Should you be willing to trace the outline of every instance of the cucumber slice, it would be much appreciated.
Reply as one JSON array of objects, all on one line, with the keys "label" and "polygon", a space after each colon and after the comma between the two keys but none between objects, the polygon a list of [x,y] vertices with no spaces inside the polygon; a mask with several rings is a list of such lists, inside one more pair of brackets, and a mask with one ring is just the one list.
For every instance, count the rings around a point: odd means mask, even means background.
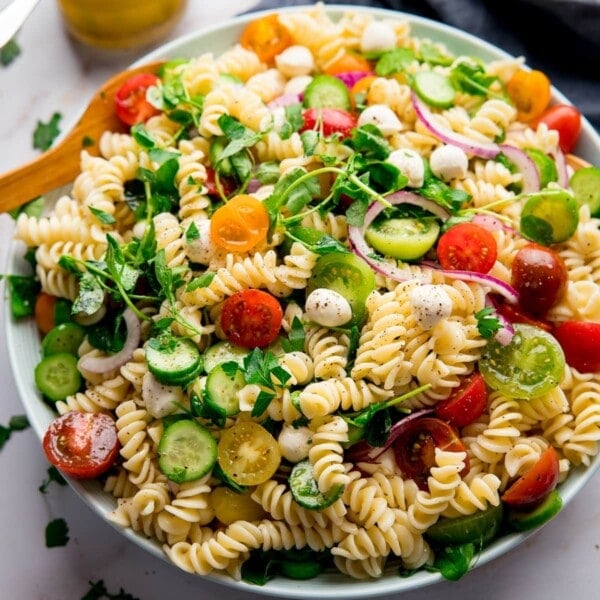
[{"label": "cucumber slice", "polygon": [[248,355],[249,351],[246,349],[232,344],[226,341],[221,341],[208,348],[204,354],[204,369],[206,373],[210,373],[216,366],[223,363],[232,361],[242,366],[244,358]]},{"label": "cucumber slice", "polygon": [[540,179],[540,188],[545,188],[550,182],[554,182],[558,180],[558,173],[556,165],[553,159],[552,159],[539,149],[533,148],[524,149],[526,153],[533,161],[538,171]]},{"label": "cucumber slice", "polygon": [[34,375],[36,386],[45,397],[55,402],[63,400],[79,391],[82,385],[82,377],[78,370],[77,365],[78,359],[73,354],[67,353],[56,353],[42,359],[35,368]]},{"label": "cucumber slice", "polygon": [[303,103],[304,107],[309,108],[331,108],[340,109],[348,111],[351,109],[351,103],[350,94],[346,85],[339,78],[329,75],[321,74],[314,77],[310,84],[306,88],[304,92]]},{"label": "cucumber slice", "polygon": [[579,206],[586,204],[589,206],[591,214],[595,217],[600,216],[600,168],[593,166],[578,169],[571,178],[570,182],[570,186],[573,192],[575,199]]},{"label": "cucumber slice", "polygon": [[232,416],[240,413],[239,400],[237,394],[246,384],[245,380],[241,371],[237,370],[233,376],[227,374],[221,363],[211,370],[206,380],[206,402],[219,410],[224,411],[227,416]]},{"label": "cucumber slice", "polygon": [[418,71],[413,78],[413,86],[416,93],[424,102],[433,107],[438,108],[450,108],[454,103],[456,92],[449,78],[435,71]]},{"label": "cucumber slice", "polygon": [[310,510],[321,510],[326,508],[331,505],[340,498],[344,490],[344,485],[335,486],[326,493],[321,492],[314,477],[312,463],[307,459],[296,464],[292,470],[289,479],[289,483],[292,495],[295,501],[301,506]]},{"label": "cucumber slice", "polygon": [[217,444],[210,432],[196,421],[188,419],[182,419],[171,423],[164,431],[158,446],[158,463],[161,471],[169,480],[179,483],[196,480],[207,474],[212,468],[216,462],[217,456]]},{"label": "cucumber slice", "polygon": [[557,490],[552,490],[540,505],[530,511],[520,511],[516,509],[511,509],[507,515],[507,523],[513,529],[520,532],[525,531],[539,527],[558,514],[562,508],[563,504],[562,499]]},{"label": "cucumber slice", "polygon": [[73,322],[66,322],[56,326],[49,331],[43,339],[42,344],[42,348],[43,356],[48,356],[59,353],[68,353],[76,356],[78,349],[86,335],[84,328]]},{"label": "cucumber slice", "polygon": [[162,341],[157,338],[151,338],[146,347],[146,359],[149,369],[160,383],[167,385],[174,385],[185,386],[195,378],[201,371],[203,367],[202,357],[198,349],[192,341],[187,339],[171,338],[166,342]]},{"label": "cucumber slice", "polygon": [[503,506],[501,502],[499,505],[476,513],[455,518],[441,518],[433,525],[427,529],[425,535],[430,541],[446,545],[458,545],[468,543],[484,544],[496,537],[500,530],[503,518]]},{"label": "cucumber slice", "polygon": [[382,254],[403,260],[414,260],[423,256],[434,244],[439,234],[440,226],[433,218],[422,219],[406,218],[392,218],[372,223],[365,232],[365,240],[376,250]]}]

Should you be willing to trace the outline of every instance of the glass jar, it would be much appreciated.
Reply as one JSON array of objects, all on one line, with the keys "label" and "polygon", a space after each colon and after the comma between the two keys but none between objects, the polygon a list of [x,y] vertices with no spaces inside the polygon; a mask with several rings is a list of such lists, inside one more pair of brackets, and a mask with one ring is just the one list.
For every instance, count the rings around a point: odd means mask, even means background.
[{"label": "glass jar", "polygon": [[188,0],[57,0],[69,33],[79,41],[97,47],[111,49],[131,49],[155,43],[165,36],[176,24],[183,15]]}]

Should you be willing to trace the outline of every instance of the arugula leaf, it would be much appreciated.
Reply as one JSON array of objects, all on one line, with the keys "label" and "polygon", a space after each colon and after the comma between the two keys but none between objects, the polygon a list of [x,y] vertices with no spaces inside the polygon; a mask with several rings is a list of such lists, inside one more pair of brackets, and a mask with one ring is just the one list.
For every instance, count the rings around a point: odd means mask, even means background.
[{"label": "arugula leaf", "polygon": [[33,134],[33,147],[42,151],[48,150],[58,135],[60,134],[59,123],[62,117],[61,113],[55,112],[48,123],[38,122]]},{"label": "arugula leaf", "polygon": [[47,492],[48,488],[53,481],[62,486],[64,486],[68,484],[56,467],[50,466],[47,470],[48,477],[42,483],[38,488],[39,492],[43,494]]},{"label": "arugula leaf", "polygon": [[17,319],[33,315],[36,298],[40,288],[39,282],[34,276],[8,275],[7,279],[9,286],[9,291],[11,312],[14,318]]},{"label": "arugula leaf", "polygon": [[448,546],[437,552],[436,553],[433,567],[438,570],[445,579],[452,581],[456,581],[465,575],[469,570],[475,555],[475,545],[470,543],[454,546]]},{"label": "arugula leaf", "polygon": [[363,225],[365,216],[369,205],[368,198],[360,196],[354,198],[352,203],[346,211],[346,217],[348,225],[353,226],[360,227]]},{"label": "arugula leaf", "polygon": [[375,68],[376,74],[381,77],[387,77],[405,70],[416,58],[414,53],[412,50],[405,48],[396,48],[383,54],[378,61]]},{"label": "arugula leaf", "polygon": [[36,198],[21,206],[11,210],[9,213],[12,218],[16,220],[19,215],[23,213],[31,217],[39,218],[42,214],[44,206],[45,201],[43,195]]},{"label": "arugula leaf", "polygon": [[79,281],[79,292],[73,304],[73,313],[82,313],[88,315],[95,314],[100,308],[104,301],[104,290],[97,276],[87,271],[80,274]]},{"label": "arugula leaf", "polygon": [[114,216],[102,210],[96,208],[92,206],[88,206],[90,212],[103,224],[113,224],[117,222]]},{"label": "arugula leaf", "polygon": [[395,192],[405,187],[408,182],[408,178],[395,166],[388,162],[378,162],[369,163],[368,169],[371,185],[374,189],[386,192]]},{"label": "arugula leaf", "polygon": [[500,81],[497,76],[488,75],[482,65],[477,63],[462,61],[453,68],[450,73],[450,79],[454,87],[458,90],[471,95],[503,97],[501,95],[492,93],[490,87],[495,83]]},{"label": "arugula leaf", "polygon": [[271,223],[275,223],[279,215],[279,211],[288,198],[299,198],[298,202],[308,204],[314,196],[317,196],[320,192],[319,182],[312,177],[308,176],[306,172],[300,167],[296,167],[288,172],[277,182],[271,195],[262,203],[269,215]]},{"label": "arugula leaf", "polygon": [[464,204],[468,202],[471,198],[469,194],[461,190],[453,189],[440,179],[434,176],[428,163],[425,160],[425,168],[424,183],[422,187],[418,189],[418,193],[423,196],[438,203],[452,213],[458,212]]},{"label": "arugula leaf", "polygon": [[502,324],[496,315],[495,311],[491,306],[487,306],[475,313],[475,317],[477,321],[477,328],[481,336],[487,339],[491,338],[494,334],[502,328]]},{"label": "arugula leaf", "polygon": [[223,133],[230,141],[224,149],[219,153],[218,162],[225,160],[227,158],[232,157],[242,150],[253,146],[263,137],[263,132],[256,132],[245,126],[236,119],[227,114],[223,114],[218,118],[217,122]]},{"label": "arugula leaf", "polygon": [[20,47],[14,38],[11,38],[0,50],[0,64],[5,67],[9,65],[20,55],[21,51]]},{"label": "arugula leaf", "polygon": [[69,540],[68,531],[68,526],[65,520],[60,518],[50,521],[47,525],[45,531],[46,546],[49,548],[54,547],[66,546]]}]

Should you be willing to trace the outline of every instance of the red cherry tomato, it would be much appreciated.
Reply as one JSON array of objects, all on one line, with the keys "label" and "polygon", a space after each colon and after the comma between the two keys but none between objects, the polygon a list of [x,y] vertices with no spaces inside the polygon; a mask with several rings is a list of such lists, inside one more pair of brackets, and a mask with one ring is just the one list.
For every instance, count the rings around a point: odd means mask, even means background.
[{"label": "red cherry tomato", "polygon": [[[393,447],[396,463],[406,477],[413,479],[421,489],[428,490],[427,480],[432,467],[436,466],[435,459],[435,449],[439,448],[443,450],[455,452],[467,452],[455,429],[446,422],[434,417],[422,417],[409,422],[406,427],[398,436],[394,442]],[[470,469],[467,456],[461,476],[466,475]]]},{"label": "red cherry tomato", "polygon": [[78,411],[71,411],[56,418],[51,422],[43,438],[43,448],[50,463],[69,476],[80,479],[87,479],[99,476],[111,467],[118,456],[120,447],[115,422],[109,415],[102,413],[89,413]]},{"label": "red cherry tomato", "polygon": [[144,122],[154,115],[160,114],[161,111],[148,102],[146,95],[148,88],[155,86],[161,81],[156,75],[149,73],[139,73],[128,79],[119,89],[115,95],[115,108],[118,118],[124,123],[131,126],[137,123]]},{"label": "red cherry tomato", "polygon": [[[214,196],[218,197],[220,196],[215,177],[215,170],[209,166],[206,169],[206,179],[203,184],[206,188],[206,193],[210,196]],[[224,196],[229,197],[236,189],[235,183],[231,178],[220,176],[219,180]]]},{"label": "red cherry tomato", "polygon": [[357,120],[355,116],[341,109],[327,108],[309,108],[304,111],[303,116],[303,125],[300,131],[313,130],[322,131],[324,136],[328,136],[338,133],[344,138],[349,137],[353,128],[357,126]]},{"label": "red cherry tomato", "polygon": [[519,250],[515,256],[511,269],[512,279],[512,284],[519,294],[519,305],[528,313],[538,316],[543,315],[560,300],[566,288],[567,276],[567,269],[563,259],[556,252],[549,248],[535,244],[528,244]]},{"label": "red cherry tomato", "polygon": [[487,387],[483,376],[478,372],[474,372],[464,380],[449,398],[439,402],[436,406],[435,411],[437,416],[455,427],[463,427],[471,423],[481,416],[487,407],[488,393]]},{"label": "red cherry tomato", "polygon": [[553,447],[549,446],[541,455],[537,462],[522,476],[505,491],[501,498],[505,503],[513,506],[525,508],[534,506],[539,503],[556,487],[559,477],[559,463],[557,454]]},{"label": "red cherry tomato", "polygon": [[263,347],[273,342],[279,333],[282,324],[283,312],[280,304],[277,299],[270,294],[261,290],[253,289],[247,289],[236,293],[225,301],[221,315],[221,326],[225,334],[232,343],[246,348]]},{"label": "red cherry tomato", "polygon": [[535,317],[526,313],[523,309],[516,305],[507,303],[499,303],[496,307],[496,311],[508,321],[511,323],[520,323],[535,326],[549,332],[552,332],[552,325],[547,321]]},{"label": "red cherry tomato", "polygon": [[55,325],[55,315],[54,311],[57,297],[43,292],[41,292],[37,295],[34,307],[34,315],[36,324],[39,330],[43,334],[47,334]]},{"label": "red cherry tomato", "polygon": [[557,130],[559,134],[559,144],[562,151],[566,153],[571,152],[576,144],[580,134],[581,128],[581,114],[578,109],[571,105],[563,104],[557,104],[547,109],[536,122],[536,125],[540,123],[545,123],[549,129]]},{"label": "red cherry tomato", "polygon": [[581,372],[596,372],[600,371],[600,323],[581,321],[566,321],[557,326],[552,332],[560,344],[565,354],[566,362],[571,366]]},{"label": "red cherry tomato", "polygon": [[474,223],[459,223],[447,230],[438,240],[437,251],[438,260],[443,268],[449,270],[459,270],[472,271],[480,273],[487,273],[493,266],[497,257],[497,245],[495,239],[490,231]]}]

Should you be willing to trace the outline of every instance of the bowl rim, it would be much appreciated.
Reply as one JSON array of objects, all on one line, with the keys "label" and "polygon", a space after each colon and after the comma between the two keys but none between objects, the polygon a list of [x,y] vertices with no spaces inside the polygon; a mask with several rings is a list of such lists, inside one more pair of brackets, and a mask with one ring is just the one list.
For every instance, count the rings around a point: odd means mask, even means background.
[{"label": "bowl rim", "polygon": [[[422,570],[407,578],[401,578],[391,572],[378,579],[355,580],[340,573],[321,575],[313,580],[297,581],[281,578],[272,579],[263,586],[252,585],[219,572],[197,577],[235,589],[260,595],[287,598],[366,598],[415,590],[446,580],[438,573],[430,573]],[[38,335],[33,322],[17,322],[12,318],[9,302],[4,301],[5,333],[7,347],[16,349],[8,353],[10,366],[18,393],[32,427],[41,442],[48,423],[55,415],[35,388],[27,359],[39,353]],[[326,13],[336,19],[349,11],[372,14],[376,17],[410,21],[412,36],[424,37],[422,32],[414,33],[415,28],[429,32],[435,42],[437,35],[471,47],[474,53],[481,54],[482,50],[491,57],[486,60],[516,58],[504,50],[470,33],[443,23],[401,11],[363,6],[337,4],[323,6]],[[250,21],[270,13],[291,13],[315,8],[314,3],[250,12],[210,25],[167,42],[148,52],[132,64],[136,66],[155,59],[182,56],[181,51],[202,45],[202,39],[226,31],[237,30]],[[129,540],[180,571],[163,552],[160,543],[144,537],[130,528],[123,528],[108,519],[108,507],[116,501],[112,495],[103,491],[99,482],[66,478],[70,486],[97,515]],[[509,534],[495,541],[480,553],[472,569],[492,561],[519,546],[539,529],[530,532]],[[565,507],[600,467],[600,455],[596,455],[589,467],[573,469],[560,489]],[[600,163],[600,137],[587,119],[582,118],[582,155],[595,164]],[[22,243],[13,239],[5,260],[6,273],[26,273]],[[552,87],[553,102],[571,103],[562,92]],[[188,53],[190,58],[199,54]]]}]

